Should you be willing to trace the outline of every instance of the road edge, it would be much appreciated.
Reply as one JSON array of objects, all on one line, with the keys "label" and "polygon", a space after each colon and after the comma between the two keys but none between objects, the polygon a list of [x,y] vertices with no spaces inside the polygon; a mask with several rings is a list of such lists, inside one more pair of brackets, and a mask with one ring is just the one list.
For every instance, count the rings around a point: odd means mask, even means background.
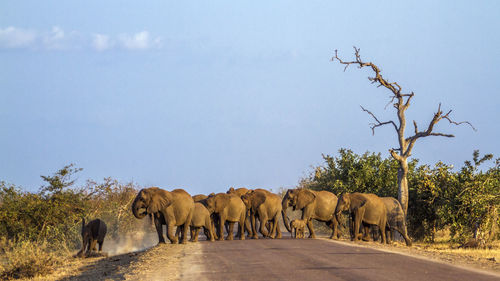
[{"label": "road edge", "polygon": [[395,250],[383,249],[375,247],[368,245],[357,244],[353,242],[342,241],[338,240],[334,240],[326,238],[316,238],[316,239],[339,244],[356,247],[363,248],[368,248],[374,250],[396,254],[402,255],[419,259],[434,262],[451,266],[456,268],[463,269],[474,272],[488,275],[500,278],[500,273],[493,271],[484,269],[480,269],[472,267],[465,265],[459,265],[440,260],[417,254],[411,254]]}]

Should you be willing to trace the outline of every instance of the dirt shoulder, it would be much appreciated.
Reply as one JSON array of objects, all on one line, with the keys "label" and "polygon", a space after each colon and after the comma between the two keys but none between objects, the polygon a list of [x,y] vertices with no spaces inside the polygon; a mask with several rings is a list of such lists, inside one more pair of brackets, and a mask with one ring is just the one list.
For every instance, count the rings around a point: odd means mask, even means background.
[{"label": "dirt shoulder", "polygon": [[164,244],[140,251],[122,254],[109,257],[94,257],[82,259],[72,258],[68,258],[67,262],[52,274],[42,277],[35,278],[32,280],[80,280],[84,281],[91,280],[179,280],[182,268],[181,260],[186,257],[186,253],[195,252],[201,247],[198,243],[189,243],[185,245],[174,244]]},{"label": "dirt shoulder", "polygon": [[355,242],[348,240],[331,240],[325,237],[321,239],[363,247],[375,248],[380,250],[399,253],[411,256],[452,264],[456,266],[472,269],[500,273],[500,250],[486,250],[464,249],[458,249],[452,248],[448,245],[432,245],[421,243],[414,243],[412,247],[407,247],[403,242],[395,242],[389,245],[378,242]]}]

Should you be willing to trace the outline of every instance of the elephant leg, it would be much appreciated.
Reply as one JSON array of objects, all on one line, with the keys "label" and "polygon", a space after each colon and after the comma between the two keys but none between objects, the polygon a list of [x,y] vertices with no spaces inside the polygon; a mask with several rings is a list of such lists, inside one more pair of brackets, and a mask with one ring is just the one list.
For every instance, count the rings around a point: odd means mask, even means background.
[{"label": "elephant leg", "polygon": [[165,242],[165,240],[163,234],[163,227],[161,222],[158,216],[153,214],[155,227],[158,235],[159,240],[158,244],[164,244]]},{"label": "elephant leg", "polygon": [[338,237],[338,224],[336,219],[335,216],[334,216],[332,220],[330,222],[332,230],[332,235],[331,233],[330,239],[337,239]]},{"label": "elephant leg", "polygon": [[381,235],[381,243],[385,244],[386,242],[387,244],[386,235],[385,229],[386,223],[385,218],[383,221],[382,219],[382,222],[379,226],[379,231]]},{"label": "elephant leg", "polygon": [[226,239],[232,241],[234,237],[233,238],[234,234],[233,235],[234,224],[236,223],[232,222],[228,222],[229,231],[228,232]]},{"label": "elephant leg", "polygon": [[218,239],[219,241],[223,241],[224,239],[224,226],[226,218],[221,216],[220,215],[219,222],[219,231],[218,235],[219,235]]},{"label": "elephant leg", "polygon": [[210,221],[212,232],[214,239],[218,240],[218,228],[216,223],[217,219],[216,215],[212,214],[214,215],[211,215],[211,223]]},{"label": "elephant leg", "polygon": [[364,228],[363,241],[370,241],[374,240],[370,234],[372,233],[372,229],[370,225],[366,224],[368,225],[364,225],[363,228]]},{"label": "elephant leg", "polygon": [[185,244],[187,243],[188,230],[190,225],[191,225],[191,221],[193,216],[193,211],[187,216],[186,220],[182,226],[182,239],[180,242],[180,243]]},{"label": "elephant leg", "polygon": [[252,234],[252,239],[258,239],[258,235],[256,229],[256,220],[255,215],[252,211],[251,218]]},{"label": "elephant leg", "polygon": [[278,220],[276,216],[272,219],[272,224],[271,233],[270,235],[272,239],[276,238],[276,235]]},{"label": "elephant leg", "polygon": [[167,225],[167,236],[170,241],[172,244],[176,244],[178,243],[178,239],[176,235],[175,237],[173,230],[175,226],[174,225],[172,222],[168,222]]},{"label": "elephant leg", "polygon": [[87,252],[89,254],[93,252],[94,250],[95,252],[97,240],[93,239],[91,239],[89,246],[89,248]]},{"label": "elephant leg", "polygon": [[356,211],[354,218],[354,240],[357,241],[359,240],[359,232],[361,224],[362,219],[364,214],[364,209],[360,208],[359,207]]},{"label": "elephant leg", "polygon": [[226,233],[229,233],[229,227],[230,229],[229,224],[227,221],[226,221],[225,225]]},{"label": "elephant leg", "polygon": [[267,221],[266,224],[266,228],[268,232],[271,232],[272,228],[273,228],[272,223],[271,221]]},{"label": "elephant leg", "polygon": [[213,228],[213,224],[211,224],[209,229],[210,237],[210,241],[215,241],[215,239],[217,239],[215,232],[215,229]]},{"label": "elephant leg", "polygon": [[[279,219],[277,219],[276,222],[276,237],[277,239],[281,239],[282,237],[282,235],[279,224]],[[279,218],[279,215],[278,216]]]},{"label": "elephant leg", "polygon": [[361,239],[364,241],[371,241],[370,233],[371,233],[370,225],[364,224],[363,225],[363,234]]},{"label": "elephant leg", "polygon": [[247,213],[247,216],[245,220],[245,229],[247,233],[247,237],[251,237],[252,235],[251,220],[249,215]]},{"label": "elephant leg", "polygon": [[175,237],[176,236],[180,241],[181,237],[181,227],[176,227]]},{"label": "elephant leg", "polygon": [[191,237],[191,241],[194,242],[198,242],[198,238],[200,229],[200,227],[197,227],[193,229],[193,236],[195,237]]},{"label": "elephant leg", "polygon": [[176,226],[176,235],[177,233],[176,237],[178,238],[178,241],[182,241],[184,239],[183,236],[184,238],[183,233],[183,228],[184,226],[182,225],[180,226]]},{"label": "elephant leg", "polygon": [[245,240],[245,226],[246,218],[247,217],[243,216],[238,223],[238,226],[240,234],[239,236],[240,240]]},{"label": "elephant leg", "polygon": [[195,237],[195,233],[197,228],[193,226],[190,226],[190,237],[189,241],[192,242],[193,242],[193,241]]},{"label": "elephant leg", "polygon": [[260,233],[265,237],[269,237],[269,233],[266,229],[266,226],[268,222],[268,219],[266,215],[259,215],[260,221]]},{"label": "elephant leg", "polygon": [[[308,219],[307,222],[307,226],[309,230],[310,233],[309,238],[316,238],[316,237],[313,226],[312,219]],[[305,233],[305,230],[304,231]],[[305,237],[305,234],[304,235]]]}]

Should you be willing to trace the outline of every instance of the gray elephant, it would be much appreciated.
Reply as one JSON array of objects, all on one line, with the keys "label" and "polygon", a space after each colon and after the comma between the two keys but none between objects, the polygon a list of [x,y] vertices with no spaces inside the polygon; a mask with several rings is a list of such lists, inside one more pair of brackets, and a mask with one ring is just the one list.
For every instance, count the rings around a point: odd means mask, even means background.
[{"label": "gray elephant", "polygon": [[408,236],[405,216],[401,205],[399,201],[392,197],[380,197],[384,203],[386,207],[387,213],[387,217],[386,238],[389,243],[392,237],[392,232],[396,231],[400,233],[404,239],[407,246],[411,246],[412,244],[411,240]]},{"label": "gray elephant", "polygon": [[[252,238],[257,239],[258,237],[256,229],[256,218],[258,218],[260,222],[260,232],[264,237],[275,238],[281,238],[281,232],[279,228],[279,217],[282,210],[281,202],[281,198],[275,194],[263,189],[257,189],[247,193],[240,197],[250,212],[250,217],[252,229]],[[271,223],[269,233],[265,227],[269,223]]]},{"label": "gray elephant", "polygon": [[235,195],[223,193],[219,193],[213,196],[209,196],[205,201],[205,205],[210,213],[215,215],[218,221],[217,225],[218,227],[218,231],[217,235],[219,240],[224,240],[223,231],[224,225],[227,220],[229,224],[228,234],[226,239],[233,240],[233,232],[234,224],[238,221],[238,225],[240,237],[241,241],[245,239],[244,232],[244,226],[246,218],[246,207],[241,198]]},{"label": "gray elephant", "polygon": [[365,226],[365,232],[369,232],[369,225],[374,225],[378,226],[382,237],[382,243],[386,243],[386,238],[385,229],[387,222],[387,209],[382,199],[376,195],[364,193],[344,193],[339,198],[335,213],[337,220],[341,220],[340,214],[344,211],[348,211],[351,216],[351,226],[353,234],[353,240],[357,241],[361,238],[360,231],[361,226]]},{"label": "gray elephant", "polygon": [[82,222],[82,227],[81,231],[82,241],[82,247],[80,251],[75,255],[78,257],[83,257],[84,253],[88,256],[93,252],[91,251],[96,251],[96,244],[100,245],[98,251],[101,252],[104,239],[106,235],[107,231],[107,227],[103,220],[97,219],[91,221],[87,224],[85,224],[85,220],[83,217]]},{"label": "gray elephant", "polygon": [[153,216],[155,225],[159,239],[159,243],[165,243],[162,226],[165,223],[167,227],[167,238],[174,244],[178,242],[176,235],[174,235],[174,226],[181,228],[182,234],[181,243],[187,243],[187,231],[192,219],[194,211],[194,202],[192,198],[187,192],[182,189],[175,189],[170,192],[156,187],[141,189],[132,204],[132,211],[135,217],[139,219],[143,218],[148,214]]},{"label": "gray elephant", "polygon": [[288,231],[291,232],[289,225],[289,220],[286,214],[287,207],[293,206],[293,210],[302,210],[302,215],[301,219],[305,220],[310,233],[309,238],[315,238],[315,234],[311,219],[313,219],[324,222],[332,229],[332,233],[329,239],[336,239],[339,237],[338,224],[337,218],[334,214],[337,206],[338,199],[336,195],[327,191],[315,191],[303,188],[297,189],[289,189],[282,200],[282,214],[284,223]]}]

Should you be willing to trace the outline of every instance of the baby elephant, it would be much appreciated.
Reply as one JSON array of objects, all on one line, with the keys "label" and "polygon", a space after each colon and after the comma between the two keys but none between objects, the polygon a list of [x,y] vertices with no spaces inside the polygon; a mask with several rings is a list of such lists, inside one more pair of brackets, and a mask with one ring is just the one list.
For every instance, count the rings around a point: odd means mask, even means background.
[{"label": "baby elephant", "polygon": [[[290,227],[292,230],[292,237],[297,238],[305,238],[305,232],[306,222],[305,220],[301,220],[295,219],[290,222]],[[295,230],[295,235],[293,235],[293,231]]]},{"label": "baby elephant", "polygon": [[81,233],[82,237],[82,249],[78,252],[76,256],[80,257],[84,256],[85,248],[86,250],[86,255],[89,256],[91,252],[96,250],[96,243],[100,244],[99,245],[99,252],[101,252],[104,239],[107,231],[107,227],[105,223],[100,219],[96,219],[91,221],[87,224],[85,224],[85,220],[83,217],[82,224],[82,229]]}]

